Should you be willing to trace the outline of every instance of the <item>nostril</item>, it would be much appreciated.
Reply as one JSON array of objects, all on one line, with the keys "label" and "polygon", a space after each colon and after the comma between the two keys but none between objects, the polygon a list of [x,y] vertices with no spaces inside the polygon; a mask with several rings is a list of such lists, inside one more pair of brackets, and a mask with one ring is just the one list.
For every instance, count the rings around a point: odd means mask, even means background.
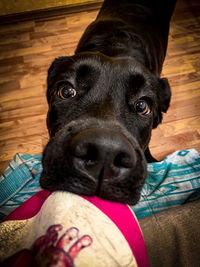
[{"label": "nostril", "polygon": [[98,152],[97,148],[93,145],[89,144],[81,144],[77,146],[75,152],[75,156],[78,158],[82,159],[87,165],[91,165],[95,163],[97,161],[98,157]]},{"label": "nostril", "polygon": [[73,126],[69,126],[67,129],[68,132],[71,132],[73,128],[71,127]]},{"label": "nostril", "polygon": [[120,153],[115,157],[114,161],[114,165],[119,168],[132,168],[134,165],[134,160],[129,154],[122,152]]},{"label": "nostril", "polygon": [[96,163],[96,162],[98,158],[98,151],[95,146],[89,145],[87,148],[87,152],[85,156],[84,157],[85,160],[88,165]]}]

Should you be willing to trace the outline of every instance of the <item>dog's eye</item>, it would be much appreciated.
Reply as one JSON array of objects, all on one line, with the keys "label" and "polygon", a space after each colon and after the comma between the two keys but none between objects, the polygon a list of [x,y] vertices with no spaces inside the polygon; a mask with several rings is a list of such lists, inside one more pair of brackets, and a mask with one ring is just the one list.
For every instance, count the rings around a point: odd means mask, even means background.
[{"label": "dog's eye", "polygon": [[72,86],[71,84],[65,83],[67,84],[62,84],[59,86],[58,87],[58,96],[63,99],[67,99],[75,96],[76,95],[76,91]]},{"label": "dog's eye", "polygon": [[151,111],[150,107],[146,101],[144,100],[139,100],[134,103],[134,108],[137,113],[142,115],[146,115],[150,113]]}]

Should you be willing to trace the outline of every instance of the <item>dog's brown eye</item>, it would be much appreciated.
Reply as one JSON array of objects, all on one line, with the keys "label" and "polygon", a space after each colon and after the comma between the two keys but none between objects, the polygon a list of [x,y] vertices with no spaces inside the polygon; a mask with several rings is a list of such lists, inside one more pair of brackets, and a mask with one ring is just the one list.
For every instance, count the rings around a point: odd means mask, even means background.
[{"label": "dog's brown eye", "polygon": [[58,93],[59,97],[63,99],[67,99],[75,96],[76,94],[76,90],[69,84],[65,84],[60,86],[59,85],[59,89]]},{"label": "dog's brown eye", "polygon": [[148,104],[145,100],[139,100],[135,102],[134,106],[135,110],[138,114],[145,115],[149,114],[151,111],[151,110]]}]

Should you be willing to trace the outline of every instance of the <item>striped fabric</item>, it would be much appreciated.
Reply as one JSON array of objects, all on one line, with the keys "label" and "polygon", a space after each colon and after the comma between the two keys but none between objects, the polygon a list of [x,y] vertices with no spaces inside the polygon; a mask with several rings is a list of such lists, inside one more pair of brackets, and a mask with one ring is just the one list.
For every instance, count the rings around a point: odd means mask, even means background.
[{"label": "striped fabric", "polygon": [[148,164],[148,176],[145,184],[142,191],[141,198],[138,204],[132,208],[136,214],[138,219],[163,211],[169,208],[184,204],[191,201],[198,199],[200,196],[200,158],[197,151],[193,149],[189,150],[183,151],[178,151],[166,157],[163,161],[154,163]]},{"label": "striped fabric", "polygon": [[[168,156],[162,161],[148,164],[148,176],[142,191],[141,198],[138,204],[132,208],[138,218],[142,218],[156,213],[194,200],[200,198],[200,158],[197,151],[193,149],[189,150],[183,151],[178,151]],[[39,178],[42,170],[41,163],[41,155],[34,155],[16,154],[14,158],[0,179],[0,219],[2,219],[9,214],[20,205],[41,189],[39,185]]]},{"label": "striped fabric", "polygon": [[41,161],[41,155],[29,155],[17,153],[11,162],[6,170],[0,178],[0,220],[1,220],[10,213],[41,189],[39,185],[39,178],[42,170]]}]

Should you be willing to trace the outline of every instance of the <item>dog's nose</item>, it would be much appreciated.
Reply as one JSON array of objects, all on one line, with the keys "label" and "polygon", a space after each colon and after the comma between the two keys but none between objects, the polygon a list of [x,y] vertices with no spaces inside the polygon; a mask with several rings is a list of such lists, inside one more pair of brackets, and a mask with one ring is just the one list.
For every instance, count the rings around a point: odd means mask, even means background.
[{"label": "dog's nose", "polygon": [[70,144],[71,151],[72,163],[74,167],[78,173],[89,178],[98,184],[106,180],[111,179],[114,181],[119,182],[119,180],[125,179],[130,173],[130,172],[134,167],[136,163],[136,154],[134,149],[129,140],[122,134],[118,132],[107,129],[95,128],[84,130],[82,131],[72,138],[71,145]]}]

